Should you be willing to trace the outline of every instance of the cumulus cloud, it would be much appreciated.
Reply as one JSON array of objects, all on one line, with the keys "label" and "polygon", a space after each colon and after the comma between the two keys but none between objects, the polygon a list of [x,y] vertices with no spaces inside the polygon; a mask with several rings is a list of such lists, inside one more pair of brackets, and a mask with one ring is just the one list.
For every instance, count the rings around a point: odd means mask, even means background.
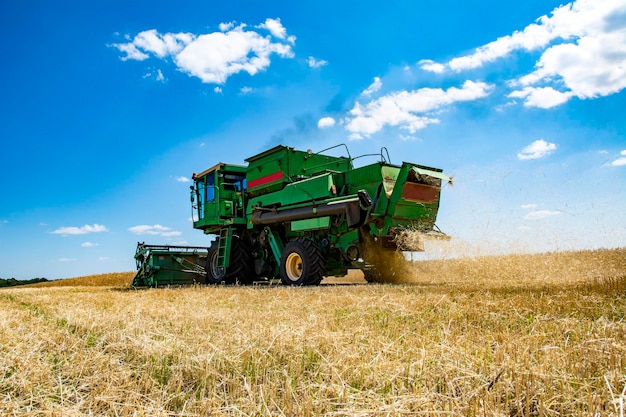
[{"label": "cumulus cloud", "polygon": [[179,176],[177,177],[176,178],[177,182],[180,182],[185,183],[190,182],[190,179],[187,177],[183,176]]},{"label": "cumulus cloud", "polygon": [[557,148],[557,145],[553,143],[549,143],[542,139],[540,139],[533,142],[529,145],[524,148],[521,152],[517,154],[518,159],[522,160],[533,159],[537,159],[542,158],[548,155]]},{"label": "cumulus cloud", "polygon": [[[268,19],[254,29],[270,32],[267,36],[249,28],[244,24],[237,25],[233,22],[219,24],[220,31],[205,34],[179,33],[160,33],[155,29],[140,32],[128,43],[116,43],[111,45],[122,53],[121,60],[136,60],[141,61],[153,57],[160,59],[173,61],[180,71],[198,78],[205,83],[224,84],[231,75],[246,72],[252,76],[266,69],[270,64],[272,55],[287,58],[294,57],[292,46],[295,42],[295,37],[289,35],[279,19]],[[164,79],[163,75],[159,72],[156,77]]]},{"label": "cumulus cloud", "polygon": [[113,44],[112,46],[116,48],[121,52],[126,54],[120,57],[121,61],[132,60],[142,61],[150,58],[148,54],[141,51],[132,43],[127,43],[123,44]]},{"label": "cumulus cloud", "polygon": [[610,166],[626,166],[626,150],[622,150],[620,154],[622,156],[621,157],[611,162]]},{"label": "cumulus cloud", "polygon": [[492,86],[482,82],[466,81],[461,88],[453,87],[446,90],[438,88],[423,88],[418,90],[393,92],[364,104],[357,102],[346,119],[346,129],[351,132],[350,139],[359,139],[380,131],[384,126],[395,126],[413,133],[431,124],[440,122],[438,118],[434,117],[432,113],[457,102],[470,101],[485,97],[489,94]]},{"label": "cumulus cloud", "polygon": [[382,87],[382,83],[380,77],[374,77],[374,79],[371,85],[365,90],[360,94],[363,96],[369,96],[378,91]]},{"label": "cumulus cloud", "polygon": [[235,21],[231,21],[231,22],[220,23],[218,26],[220,31],[225,32],[226,32],[235,27],[236,23]]},{"label": "cumulus cloud", "polygon": [[566,102],[574,95],[572,92],[561,92],[556,90],[551,87],[544,87],[540,88],[532,87],[526,87],[521,90],[515,91],[509,94],[508,97],[513,98],[524,98],[524,105],[527,107],[549,108],[557,106]]},{"label": "cumulus cloud", "polygon": [[480,67],[505,57],[516,51],[541,51],[541,55],[532,72],[513,80],[510,84],[515,90],[511,96],[525,98],[525,106],[548,108],[563,104],[573,97],[587,99],[614,94],[626,88],[626,3],[622,0],[578,0],[553,9],[549,16],[545,15],[523,29],[479,47],[468,55],[457,57],[442,65],[430,60],[422,60],[419,64],[423,70],[439,73],[449,70],[457,72]]},{"label": "cumulus cloud", "polygon": [[524,216],[524,219],[529,220],[535,220],[542,219],[544,218],[562,214],[563,213],[559,211],[549,210],[536,210],[538,211],[533,211]]},{"label": "cumulus cloud", "polygon": [[132,233],[138,235],[152,235],[164,237],[180,236],[182,233],[178,231],[175,231],[168,227],[163,226],[159,224],[153,225],[139,225],[131,227],[128,230]]},{"label": "cumulus cloud", "polygon": [[326,128],[333,127],[336,123],[335,119],[331,117],[324,117],[319,120],[317,126],[321,129]]},{"label": "cumulus cloud", "polygon": [[428,71],[436,73],[442,73],[446,70],[446,66],[440,63],[437,63],[431,60],[425,59],[418,62],[418,66],[422,69]]},{"label": "cumulus cloud", "polygon": [[281,23],[280,18],[274,19],[269,18],[263,23],[259,25],[258,24],[258,28],[266,29],[275,37],[279,39],[286,40],[293,44],[296,38],[293,36],[287,36],[287,32],[285,27]]},{"label": "cumulus cloud", "polygon": [[59,234],[63,236],[74,235],[81,235],[91,233],[107,232],[108,228],[105,226],[97,224],[91,225],[85,225],[81,227],[76,227],[72,226],[68,227],[61,227],[50,233],[54,234]]},{"label": "cumulus cloud", "polygon": [[313,57],[314,56],[309,56],[307,59],[307,64],[308,64],[310,68],[318,68],[327,65],[327,61],[322,59],[323,60],[319,60]]},{"label": "cumulus cloud", "polygon": [[97,243],[93,243],[93,242],[86,241],[81,244],[82,247],[94,247],[99,245]]}]

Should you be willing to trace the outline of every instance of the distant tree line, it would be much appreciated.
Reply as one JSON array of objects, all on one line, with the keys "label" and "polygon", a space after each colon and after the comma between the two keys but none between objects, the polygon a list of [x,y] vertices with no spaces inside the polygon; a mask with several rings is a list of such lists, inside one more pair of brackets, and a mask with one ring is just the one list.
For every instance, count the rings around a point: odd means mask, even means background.
[{"label": "distant tree line", "polygon": [[5,279],[1,278],[0,279],[0,288],[3,287],[9,287],[23,285],[32,284],[41,282],[45,282],[49,281],[48,279],[44,278],[35,278],[28,280],[18,280],[14,278]]}]

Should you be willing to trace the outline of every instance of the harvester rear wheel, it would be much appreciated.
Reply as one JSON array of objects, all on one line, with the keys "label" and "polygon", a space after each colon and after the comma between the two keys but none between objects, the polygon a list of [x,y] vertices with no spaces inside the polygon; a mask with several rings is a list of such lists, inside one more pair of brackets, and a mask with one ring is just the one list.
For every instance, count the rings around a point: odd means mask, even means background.
[{"label": "harvester rear wheel", "polygon": [[281,280],[284,285],[319,285],[324,276],[324,259],[321,252],[314,242],[305,238],[299,238],[287,244],[282,254],[280,269]]}]

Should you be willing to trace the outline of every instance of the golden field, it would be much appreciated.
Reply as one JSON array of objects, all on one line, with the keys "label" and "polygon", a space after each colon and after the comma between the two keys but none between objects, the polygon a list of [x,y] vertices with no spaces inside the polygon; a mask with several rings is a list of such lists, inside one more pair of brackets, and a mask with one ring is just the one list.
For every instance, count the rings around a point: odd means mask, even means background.
[{"label": "golden field", "polygon": [[466,416],[624,416],[626,392],[626,249],[603,250],[397,263],[389,266],[394,284],[365,285],[359,272],[351,272],[347,279],[329,278],[320,287],[205,287],[129,290],[133,273],[96,275],[0,291],[0,415],[15,416],[307,416],[312,415],[347,416],[453,415]]}]

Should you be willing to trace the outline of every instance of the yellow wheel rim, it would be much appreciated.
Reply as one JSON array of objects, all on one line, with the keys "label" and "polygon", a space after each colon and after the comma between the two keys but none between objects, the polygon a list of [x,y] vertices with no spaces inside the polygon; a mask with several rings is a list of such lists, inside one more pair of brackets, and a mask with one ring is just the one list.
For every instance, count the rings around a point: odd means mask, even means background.
[{"label": "yellow wheel rim", "polygon": [[302,259],[300,255],[296,253],[292,253],[288,255],[288,256],[285,262],[285,271],[287,276],[291,281],[295,281],[299,280],[302,275],[303,271]]}]

